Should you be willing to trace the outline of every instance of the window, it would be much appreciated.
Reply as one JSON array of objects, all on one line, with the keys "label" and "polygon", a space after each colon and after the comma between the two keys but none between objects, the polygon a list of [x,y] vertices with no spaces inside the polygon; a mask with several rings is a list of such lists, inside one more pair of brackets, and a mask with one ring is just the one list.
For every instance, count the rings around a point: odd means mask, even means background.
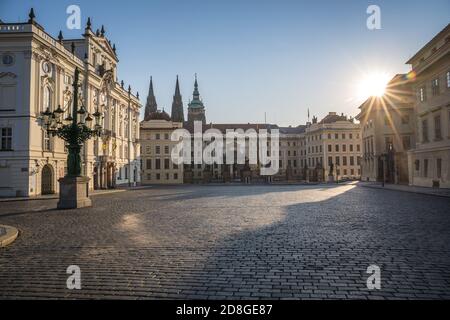
[{"label": "window", "polygon": [[152,161],[151,159],[147,159],[146,162],[146,167],[148,170],[152,169]]},{"label": "window", "polygon": [[428,159],[424,159],[424,177],[428,177]]},{"label": "window", "polygon": [[442,175],[442,159],[438,159],[436,160],[437,178],[440,179]]},{"label": "window", "polygon": [[169,159],[165,158],[167,159],[164,159],[164,169],[170,169]]},{"label": "window", "polygon": [[161,159],[155,159],[155,168],[158,170],[162,169],[161,168]]},{"label": "window", "polygon": [[346,145],[344,145],[346,144],[342,145],[342,151],[345,152],[346,152]]},{"label": "window", "polygon": [[332,134],[328,133],[328,139],[331,139],[331,135]]},{"label": "window", "polygon": [[43,132],[43,150],[46,151],[51,151],[51,138],[47,130],[44,129]]},{"label": "window", "polygon": [[158,133],[156,134],[155,135],[155,139],[158,140],[160,139],[160,134]]},{"label": "window", "polygon": [[402,141],[403,149],[405,150],[409,150],[411,147],[411,141],[410,136],[404,136],[402,137]]},{"label": "window", "polygon": [[151,180],[151,174],[149,174],[151,173],[147,174],[147,180]]},{"label": "window", "polygon": [[339,145],[335,145],[335,151],[338,152],[339,152]]},{"label": "window", "polygon": [[401,123],[404,124],[409,124],[410,120],[409,114],[402,114],[401,117]]},{"label": "window", "polygon": [[11,110],[15,110],[16,106],[16,86],[14,85],[6,85],[4,84],[0,86],[0,110],[5,110],[3,111]]},{"label": "window", "polygon": [[432,93],[434,96],[439,94],[439,79],[437,78],[433,80],[432,81]]},{"label": "window", "polygon": [[328,152],[331,152],[332,150],[332,146],[330,145],[328,145]]},{"label": "window", "polygon": [[1,150],[4,151],[12,150],[12,128],[1,128]]},{"label": "window", "polygon": [[346,134],[342,134],[342,139],[346,139]]},{"label": "window", "polygon": [[160,146],[156,146],[155,151],[156,154],[160,154],[161,150]]},{"label": "window", "polygon": [[178,180],[178,173],[174,173],[173,178],[175,179],[173,180]]},{"label": "window", "polygon": [[349,146],[350,152],[353,152],[353,144],[350,144]]},{"label": "window", "polygon": [[385,150],[388,151],[392,149],[393,147],[393,138],[391,137],[385,137]]},{"label": "window", "polygon": [[328,165],[331,166],[333,162],[332,159],[332,157],[328,157]]},{"label": "window", "polygon": [[164,148],[164,152],[165,154],[169,154],[169,146],[165,146]]},{"label": "window", "polygon": [[425,120],[422,120],[422,142],[428,142],[428,123],[427,119],[423,119]]},{"label": "window", "polygon": [[347,164],[347,157],[345,156],[343,156],[343,165],[346,166]]},{"label": "window", "polygon": [[360,152],[360,146],[361,145],[357,144],[357,152]]},{"label": "window", "polygon": [[335,139],[338,139],[339,138],[338,134],[335,134]]},{"label": "window", "polygon": [[156,175],[156,179],[159,180],[160,180],[160,176],[161,178],[160,173],[157,173]]},{"label": "window", "polygon": [[170,134],[166,133],[165,132],[164,137],[165,140],[169,140],[169,135]]},{"label": "window", "polygon": [[349,135],[349,139],[353,139],[353,134],[351,132]]},{"label": "window", "polygon": [[438,115],[434,117],[434,122],[435,136],[435,140],[440,140],[442,139],[441,126],[441,117],[442,116]]},{"label": "window", "polygon": [[336,165],[340,165],[340,158],[338,155],[335,159],[335,161]]},{"label": "window", "polygon": [[353,166],[354,166],[354,157],[352,156],[350,156],[350,165]]},{"label": "window", "polygon": [[4,54],[2,57],[2,63],[6,66],[11,66],[14,62],[14,57],[10,54]]},{"label": "window", "polygon": [[415,160],[415,170],[418,171],[420,170],[420,160]]},{"label": "window", "polygon": [[420,102],[422,102],[426,101],[426,94],[425,87],[421,87],[419,90],[419,98]]}]

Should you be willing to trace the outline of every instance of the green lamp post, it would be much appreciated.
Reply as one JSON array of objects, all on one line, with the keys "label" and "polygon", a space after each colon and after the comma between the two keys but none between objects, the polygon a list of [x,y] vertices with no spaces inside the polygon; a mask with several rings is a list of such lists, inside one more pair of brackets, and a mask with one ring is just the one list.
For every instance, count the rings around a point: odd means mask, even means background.
[{"label": "green lamp post", "polygon": [[[42,117],[45,128],[50,135],[57,136],[65,141],[68,152],[67,164],[68,170],[67,175],[59,180],[60,186],[60,196],[58,204],[58,208],[63,209],[70,209],[91,206],[91,202],[88,191],[89,178],[81,175],[81,160],[80,153],[82,145],[88,140],[95,136],[100,136],[102,131],[101,120],[101,113],[97,110],[91,115],[87,111],[84,105],[78,106],[79,78],[80,71],[76,67],[74,76],[73,89],[73,104],[72,113],[65,119],[63,119],[64,110],[60,106],[52,112],[47,108],[42,114]],[[92,123],[95,118],[95,125]]]}]

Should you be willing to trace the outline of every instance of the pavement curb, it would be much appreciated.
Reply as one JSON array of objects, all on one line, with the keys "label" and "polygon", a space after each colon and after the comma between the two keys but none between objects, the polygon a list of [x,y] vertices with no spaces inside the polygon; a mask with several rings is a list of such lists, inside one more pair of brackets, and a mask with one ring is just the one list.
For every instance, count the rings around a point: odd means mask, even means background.
[{"label": "pavement curb", "polygon": [[15,241],[18,236],[19,232],[16,228],[9,226],[4,225],[0,225],[0,248],[5,247]]},{"label": "pavement curb", "polygon": [[426,192],[414,190],[395,189],[395,188],[384,187],[372,185],[360,185],[361,187],[368,188],[384,190],[391,191],[395,191],[409,193],[419,194],[424,195],[435,196],[443,198],[450,198],[450,195],[441,194],[437,193]]},{"label": "pavement curb", "polygon": [[[53,200],[57,200],[59,199],[59,195],[55,194],[57,195],[47,196],[32,197],[6,198],[0,198],[0,203],[5,202],[13,202],[30,201],[34,201]],[[90,192],[92,193],[89,194],[90,197],[100,195],[111,194],[128,191],[134,189],[112,189],[114,190]]]}]

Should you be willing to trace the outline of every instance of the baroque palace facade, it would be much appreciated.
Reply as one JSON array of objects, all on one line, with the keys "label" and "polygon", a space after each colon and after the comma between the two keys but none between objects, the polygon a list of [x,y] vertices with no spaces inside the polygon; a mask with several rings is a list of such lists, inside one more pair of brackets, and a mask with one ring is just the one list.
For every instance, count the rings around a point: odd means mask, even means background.
[{"label": "baroque palace facade", "polygon": [[115,46],[106,38],[104,27],[94,33],[91,29],[91,22],[89,18],[82,39],[65,40],[61,32],[57,39],[52,38],[36,20],[32,9],[27,23],[0,23],[0,132],[1,136],[0,157],[0,196],[32,196],[55,193],[59,191],[58,179],[65,175],[67,164],[67,153],[63,141],[56,137],[49,136],[44,129],[40,115],[45,110],[53,111],[60,105],[65,111],[65,117],[68,117],[72,99],[72,82],[75,68],[80,69],[82,82],[80,98],[90,115],[99,110],[103,116],[103,132],[101,137],[89,140],[82,148],[82,173],[90,178],[90,189],[112,188],[116,185],[137,183],[140,179],[139,142],[139,114],[141,106],[137,95],[131,94],[131,87],[125,88],[123,82],[117,83],[117,69],[118,59]]},{"label": "baroque palace facade", "polygon": [[[177,77],[171,115],[158,109],[152,81],[150,79],[150,87],[145,110],[145,117],[140,126],[141,132],[142,182],[146,184],[181,183],[198,183],[240,181],[246,182],[301,181],[326,181],[329,175],[333,175],[337,179],[359,179],[361,173],[360,166],[361,149],[360,142],[360,127],[350,118],[332,112],[319,122],[315,116],[312,122],[294,127],[282,127],[272,124],[259,123],[235,124],[207,123],[204,103],[200,97],[198,82],[196,76],[192,98],[187,105],[187,121],[185,121],[182,100]],[[198,164],[194,163],[177,166],[170,161],[170,156],[175,143],[170,141],[170,136],[174,130],[181,128],[187,129],[192,138],[194,133],[194,121],[201,121],[203,134],[207,129],[215,129],[224,135],[229,130],[236,130],[240,129],[245,132],[252,129],[258,132],[262,129],[266,129],[268,133],[275,129],[279,130],[278,160],[279,169],[277,174],[273,176],[260,176],[260,164]],[[249,156],[249,144],[245,143],[245,150],[235,150],[234,159],[237,159],[237,153],[241,152],[246,160]],[[271,143],[268,143],[268,154],[274,156]],[[191,152],[194,156],[194,139],[192,139]],[[203,148],[208,144],[203,142]],[[224,155],[226,146],[224,142]]]},{"label": "baroque palace facade", "polygon": [[407,62],[412,68],[411,73],[396,75],[388,84],[385,94],[379,98],[371,97],[360,106],[361,113],[357,116],[361,123],[363,143],[362,180],[366,181],[379,181],[425,187],[450,188],[450,25],[449,24],[411,58]]}]

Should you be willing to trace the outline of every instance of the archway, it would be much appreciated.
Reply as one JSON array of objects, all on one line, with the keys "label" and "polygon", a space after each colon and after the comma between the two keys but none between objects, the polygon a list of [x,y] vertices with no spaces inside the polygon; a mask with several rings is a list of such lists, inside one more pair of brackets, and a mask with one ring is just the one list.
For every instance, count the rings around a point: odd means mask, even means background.
[{"label": "archway", "polygon": [[52,194],[54,193],[53,186],[53,171],[50,165],[49,166],[48,164],[43,167],[42,171],[41,182],[41,194],[44,195],[48,194]]}]

